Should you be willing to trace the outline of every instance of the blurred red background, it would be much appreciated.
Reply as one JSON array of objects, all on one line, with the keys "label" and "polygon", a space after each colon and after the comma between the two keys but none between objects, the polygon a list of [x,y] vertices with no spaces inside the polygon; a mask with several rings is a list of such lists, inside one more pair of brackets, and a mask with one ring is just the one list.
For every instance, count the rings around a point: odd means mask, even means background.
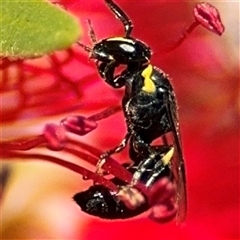
[{"label": "blurred red background", "polygon": [[[108,240],[113,239],[208,239],[239,239],[239,11],[239,2],[212,2],[219,10],[226,30],[221,38],[201,27],[197,28],[179,48],[167,54],[163,54],[164,50],[176,41],[193,20],[192,10],[196,2],[188,1],[169,2],[159,1],[120,1],[116,2],[128,13],[134,24],[133,36],[142,40],[150,45],[154,53],[151,62],[170,75],[178,99],[181,129],[187,173],[188,203],[188,215],[184,226],[177,226],[174,222],[162,225],[153,222],[144,217],[121,221],[107,221],[91,217],[81,212],[71,198],[75,193],[87,188],[91,182],[84,182],[80,176],[56,165],[39,161],[24,162],[18,159],[14,162],[3,162],[10,170],[10,177],[4,189],[2,203],[2,239],[42,239],[46,238],[91,240],[100,239]],[[74,45],[70,50],[61,52],[38,59],[13,62],[3,61],[1,66],[2,122],[2,140],[17,139],[21,137],[39,135],[45,123],[55,122],[72,113],[88,116],[110,106],[120,104],[123,90],[113,90],[100,79],[93,64],[87,60],[88,55]],[[84,34],[81,42],[88,44],[86,19],[90,18],[98,38],[123,35],[123,27],[100,0],[88,1],[62,1],[61,4],[79,18]],[[110,118],[100,122],[96,130],[78,139],[104,151],[116,145],[123,137],[126,130],[122,113],[118,113]],[[86,166],[84,162],[62,153],[62,158]],[[126,151],[115,158],[125,162],[128,157]],[[57,156],[61,153],[41,149],[44,153]]]}]

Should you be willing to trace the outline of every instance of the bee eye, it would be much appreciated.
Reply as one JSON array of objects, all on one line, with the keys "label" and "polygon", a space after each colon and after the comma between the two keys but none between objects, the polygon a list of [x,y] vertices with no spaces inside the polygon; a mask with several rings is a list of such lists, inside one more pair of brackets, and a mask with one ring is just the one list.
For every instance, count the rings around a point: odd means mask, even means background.
[{"label": "bee eye", "polygon": [[124,50],[124,51],[129,52],[134,52],[135,50],[136,49],[132,46],[128,44],[123,43],[118,46]]}]

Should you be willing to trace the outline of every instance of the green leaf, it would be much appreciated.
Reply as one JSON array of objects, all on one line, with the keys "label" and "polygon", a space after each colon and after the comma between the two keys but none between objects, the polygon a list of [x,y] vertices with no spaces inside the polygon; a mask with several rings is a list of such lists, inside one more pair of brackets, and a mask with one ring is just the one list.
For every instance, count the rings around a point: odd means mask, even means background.
[{"label": "green leaf", "polygon": [[30,58],[40,56],[54,51],[68,48],[79,39],[81,30],[77,19],[72,15],[58,6],[43,0],[0,0],[0,57],[21,58]]}]

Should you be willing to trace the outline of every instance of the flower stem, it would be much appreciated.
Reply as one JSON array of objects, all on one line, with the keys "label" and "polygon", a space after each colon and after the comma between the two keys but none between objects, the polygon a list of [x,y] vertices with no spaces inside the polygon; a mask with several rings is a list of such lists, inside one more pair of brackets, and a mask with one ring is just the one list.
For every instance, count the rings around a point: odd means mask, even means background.
[{"label": "flower stem", "polygon": [[185,40],[190,33],[198,26],[200,25],[200,23],[196,21],[194,21],[183,33],[182,37],[172,46],[168,49],[167,48],[166,52],[170,52],[174,50],[180,46]]},{"label": "flower stem", "polygon": [[10,160],[14,160],[14,158],[20,158],[26,160],[35,160],[37,159],[51,162],[62,166],[77,173],[82,175],[84,177],[92,180],[96,183],[101,184],[113,191],[118,191],[118,190],[117,186],[110,181],[89,170],[82,167],[73,163],[51,156],[44,155],[38,154],[28,154],[21,152],[4,151],[3,156],[4,158],[8,158]]},{"label": "flower stem", "polygon": [[29,150],[44,143],[46,143],[46,139],[45,139],[44,135],[39,135],[33,139],[25,141],[21,141],[20,143],[20,140],[7,142],[1,142],[0,144],[0,148],[6,150],[20,150],[24,151]]}]

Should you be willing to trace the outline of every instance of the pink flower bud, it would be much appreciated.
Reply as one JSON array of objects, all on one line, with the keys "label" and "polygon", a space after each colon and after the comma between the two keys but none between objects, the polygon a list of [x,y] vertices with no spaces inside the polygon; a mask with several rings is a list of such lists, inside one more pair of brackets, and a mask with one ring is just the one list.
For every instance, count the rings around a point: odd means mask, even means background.
[{"label": "pink flower bud", "polygon": [[63,126],[61,126],[54,124],[46,124],[43,134],[47,141],[47,146],[52,150],[60,150],[63,148],[66,141],[65,131],[66,133],[66,131]]},{"label": "pink flower bud", "polygon": [[98,125],[95,121],[89,119],[82,116],[69,116],[61,121],[61,123],[67,130],[68,131],[81,136],[86,134],[90,132],[95,129]]},{"label": "pink flower bud", "polygon": [[209,30],[221,36],[224,31],[224,27],[221,21],[219,13],[217,9],[213,6],[208,3],[200,3],[196,5],[194,9],[194,14],[196,21]]}]

